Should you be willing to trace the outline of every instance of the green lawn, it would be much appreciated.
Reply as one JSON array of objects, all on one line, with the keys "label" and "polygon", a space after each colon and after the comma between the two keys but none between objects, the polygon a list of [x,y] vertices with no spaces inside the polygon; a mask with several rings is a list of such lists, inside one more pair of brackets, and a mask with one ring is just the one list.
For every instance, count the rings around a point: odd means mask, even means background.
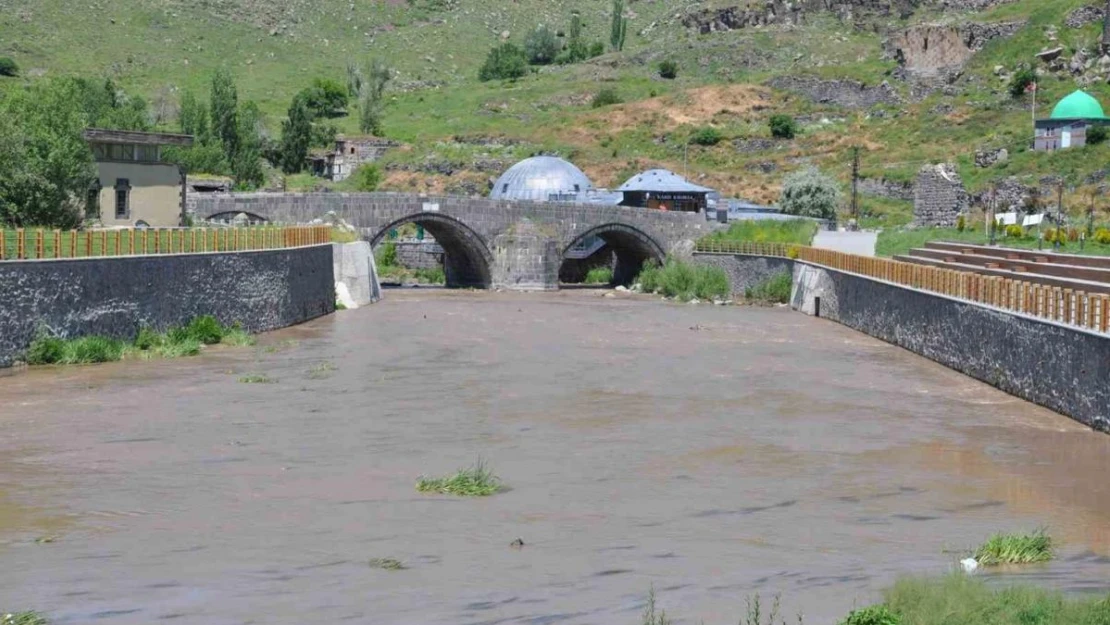
[{"label": "green lawn", "polygon": [[[911,249],[923,247],[927,241],[946,241],[968,243],[979,245],[987,245],[990,241],[982,229],[975,231],[966,230],[961,232],[953,228],[934,228],[911,230],[885,230],[879,233],[876,245],[876,255],[886,257],[908,253]],[[1080,242],[1069,242],[1057,249],[1052,244],[1045,242],[1041,249],[1063,253],[1102,256],[1110,256],[1110,245],[1097,243],[1093,241],[1086,241],[1081,248]],[[997,246],[1021,249],[1038,249],[1038,240],[1034,238],[1018,238],[999,237],[996,242]]]}]

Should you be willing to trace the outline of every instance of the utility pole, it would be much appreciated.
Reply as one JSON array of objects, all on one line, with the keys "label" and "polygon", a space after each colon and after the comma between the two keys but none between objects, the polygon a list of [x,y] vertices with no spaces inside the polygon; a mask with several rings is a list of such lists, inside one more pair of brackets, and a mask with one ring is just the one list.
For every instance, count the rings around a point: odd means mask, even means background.
[{"label": "utility pole", "polygon": [[[1057,224],[1057,231],[1055,239],[1055,249],[1058,250],[1061,245],[1060,239],[1061,237],[1063,221],[1063,211],[1062,196],[1064,188],[1064,183],[1061,179],[1058,184]],[[1066,237],[1066,232],[1064,234]]]},{"label": "utility pole", "polygon": [[854,219],[858,220],[859,216],[858,195],[858,186],[860,159],[860,150],[859,146],[853,146],[852,151],[852,186],[851,213]]}]

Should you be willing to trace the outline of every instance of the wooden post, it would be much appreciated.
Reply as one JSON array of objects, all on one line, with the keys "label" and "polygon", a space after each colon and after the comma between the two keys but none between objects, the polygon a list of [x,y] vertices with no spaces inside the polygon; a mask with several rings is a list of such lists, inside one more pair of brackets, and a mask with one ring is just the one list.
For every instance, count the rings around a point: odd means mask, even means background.
[{"label": "wooden post", "polygon": [[44,231],[38,228],[35,232],[35,252],[36,258],[43,259],[45,255],[44,236]]},{"label": "wooden post", "polygon": [[6,233],[4,229],[0,227],[0,260],[5,260],[7,256],[6,245]]},{"label": "wooden post", "polygon": [[1100,316],[1099,329],[1103,332],[1110,332],[1110,296],[1104,295],[1100,295]]},{"label": "wooden post", "polygon": [[52,236],[53,242],[53,252],[54,258],[61,258],[61,230],[55,229]]}]

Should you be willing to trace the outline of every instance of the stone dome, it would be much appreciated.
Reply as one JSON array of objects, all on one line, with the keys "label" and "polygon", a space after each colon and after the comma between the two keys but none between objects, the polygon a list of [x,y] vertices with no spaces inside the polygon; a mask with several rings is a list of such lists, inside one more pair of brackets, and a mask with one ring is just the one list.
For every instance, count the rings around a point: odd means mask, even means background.
[{"label": "stone dome", "polygon": [[559,158],[548,156],[539,156],[526,159],[514,165],[498,178],[490,194],[491,199],[529,200],[546,201],[556,199],[577,199],[593,189],[593,185],[583,172],[571,163]]},{"label": "stone dome", "polygon": [[1051,119],[1060,120],[1106,119],[1102,106],[1094,97],[1081,90],[1077,90],[1058,102],[1052,111]]}]

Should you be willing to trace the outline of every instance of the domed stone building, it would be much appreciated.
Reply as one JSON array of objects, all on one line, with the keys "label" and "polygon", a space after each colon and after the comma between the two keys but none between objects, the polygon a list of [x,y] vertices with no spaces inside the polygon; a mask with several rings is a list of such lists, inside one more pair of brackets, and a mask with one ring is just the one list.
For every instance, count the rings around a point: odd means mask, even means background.
[{"label": "domed stone building", "polygon": [[560,158],[548,156],[536,156],[519,162],[508,169],[496,182],[490,194],[491,199],[547,201],[582,201],[594,188],[591,182],[583,172],[574,165]]},{"label": "domed stone building", "polygon": [[1086,145],[1088,130],[1095,126],[1104,126],[1110,124],[1110,120],[1106,117],[1099,101],[1082,90],[1077,90],[1059,101],[1055,106],[1049,118],[1035,121],[1035,151],[1050,151]]}]

